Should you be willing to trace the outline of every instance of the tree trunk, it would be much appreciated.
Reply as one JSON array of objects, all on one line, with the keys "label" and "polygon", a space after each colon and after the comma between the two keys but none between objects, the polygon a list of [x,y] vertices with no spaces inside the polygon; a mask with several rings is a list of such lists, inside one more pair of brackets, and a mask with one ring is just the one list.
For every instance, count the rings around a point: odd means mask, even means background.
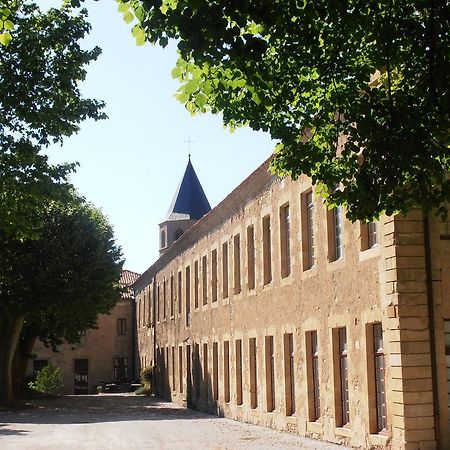
[{"label": "tree trunk", "polygon": [[0,351],[0,404],[4,406],[10,406],[14,403],[15,399],[13,391],[12,375],[13,363],[13,359],[16,351],[24,321],[24,317],[10,317],[4,316],[1,318]]},{"label": "tree trunk", "polygon": [[36,336],[26,328],[26,331],[22,331],[22,338],[16,350],[13,362],[13,390],[16,395],[23,391],[25,387],[25,381],[28,364],[32,356],[32,351],[36,341]]}]

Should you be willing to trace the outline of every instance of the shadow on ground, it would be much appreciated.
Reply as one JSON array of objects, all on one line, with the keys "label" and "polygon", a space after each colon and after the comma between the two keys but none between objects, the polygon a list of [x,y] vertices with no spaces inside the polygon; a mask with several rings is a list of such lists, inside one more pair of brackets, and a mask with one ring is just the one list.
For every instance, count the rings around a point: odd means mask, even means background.
[{"label": "shadow on ground", "polygon": [[8,428],[6,424],[4,424],[0,423],[0,436],[13,435],[23,435],[29,433],[29,431],[27,430],[20,430]]},{"label": "shadow on ground", "polygon": [[[220,420],[217,416],[210,415],[176,406],[172,403],[151,397],[139,396],[132,394],[105,394],[97,395],[63,396],[59,398],[33,400],[36,408],[19,411],[0,412],[0,422],[14,424],[78,424],[140,420],[197,420],[201,419]],[[8,434],[8,429],[0,428],[0,434]],[[10,430],[11,434],[20,434],[22,430]]]}]

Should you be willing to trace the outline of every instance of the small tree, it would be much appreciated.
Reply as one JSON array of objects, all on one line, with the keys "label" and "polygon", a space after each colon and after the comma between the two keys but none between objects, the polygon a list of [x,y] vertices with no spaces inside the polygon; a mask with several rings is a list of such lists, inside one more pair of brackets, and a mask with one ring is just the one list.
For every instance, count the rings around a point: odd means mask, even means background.
[{"label": "small tree", "polygon": [[50,394],[56,394],[60,392],[63,386],[62,377],[59,367],[55,367],[50,364],[43,368],[37,373],[35,381],[30,382],[28,386],[33,389],[39,392]]}]

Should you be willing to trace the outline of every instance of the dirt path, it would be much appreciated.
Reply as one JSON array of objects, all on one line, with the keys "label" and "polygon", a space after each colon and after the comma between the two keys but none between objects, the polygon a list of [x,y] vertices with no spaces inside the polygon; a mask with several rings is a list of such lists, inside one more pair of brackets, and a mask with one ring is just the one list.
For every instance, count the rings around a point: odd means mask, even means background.
[{"label": "dirt path", "polygon": [[204,414],[181,408],[172,403],[128,394],[110,394],[95,396],[67,396],[57,399],[41,400],[37,403],[39,408],[10,413],[0,412],[0,449],[35,450],[87,449],[91,450],[112,449],[159,449],[163,450],[184,449],[245,450],[290,449],[344,450],[345,447],[311,440],[295,435]]}]

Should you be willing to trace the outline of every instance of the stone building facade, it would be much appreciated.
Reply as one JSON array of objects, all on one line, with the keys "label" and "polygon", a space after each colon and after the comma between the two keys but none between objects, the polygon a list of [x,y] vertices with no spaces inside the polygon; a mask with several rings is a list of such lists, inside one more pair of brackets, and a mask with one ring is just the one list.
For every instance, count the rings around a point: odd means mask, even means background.
[{"label": "stone building facade", "polygon": [[421,449],[450,448],[450,229],[433,216],[426,218],[417,209],[407,216],[383,217],[375,224],[349,223],[340,207],[329,211],[314,194],[309,178],[303,177],[295,181],[270,175],[267,160],[216,207],[205,215],[162,251],[160,258],[134,283],[137,318],[138,348],[141,365],[155,367],[155,393],[182,404],[230,418],[290,431],[318,439],[364,448]]},{"label": "stone building facade", "polygon": [[[136,350],[135,344],[136,340],[134,305],[134,296],[132,290],[128,289],[110,313],[106,315],[98,315],[98,329],[87,330],[80,343],[75,345],[65,343],[59,347],[57,353],[46,347],[39,340],[32,351],[37,357],[30,362],[28,370],[29,375],[35,373],[48,363],[61,369],[63,381],[63,394],[90,394],[97,393],[96,387],[103,382],[115,382],[119,383],[128,382],[135,379],[134,366]],[[123,269],[121,276],[121,286],[129,286],[138,278],[139,274]]]}]

